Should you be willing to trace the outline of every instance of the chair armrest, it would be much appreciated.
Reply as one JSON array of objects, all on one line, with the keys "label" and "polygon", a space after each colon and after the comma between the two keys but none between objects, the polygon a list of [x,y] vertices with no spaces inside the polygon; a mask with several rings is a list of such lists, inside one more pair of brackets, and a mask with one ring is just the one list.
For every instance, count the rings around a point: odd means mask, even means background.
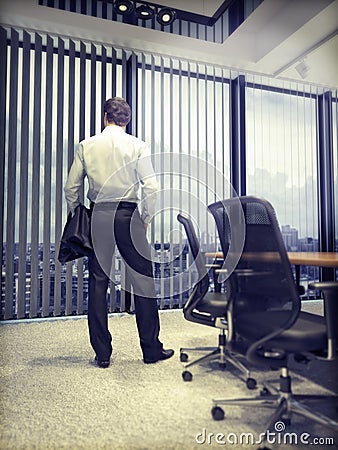
[{"label": "chair armrest", "polygon": [[324,315],[326,320],[328,340],[328,359],[334,359],[336,355],[337,350],[337,346],[338,340],[337,335],[338,323],[337,325],[338,317],[338,281],[325,281],[321,282],[313,282],[309,283],[309,289],[322,290],[324,301]]},{"label": "chair armrest", "polygon": [[[338,293],[338,281],[319,281],[317,282],[313,282],[309,283],[308,287],[311,289],[316,290],[326,291],[328,292],[332,291]],[[338,301],[338,297],[336,294],[336,298]]]}]

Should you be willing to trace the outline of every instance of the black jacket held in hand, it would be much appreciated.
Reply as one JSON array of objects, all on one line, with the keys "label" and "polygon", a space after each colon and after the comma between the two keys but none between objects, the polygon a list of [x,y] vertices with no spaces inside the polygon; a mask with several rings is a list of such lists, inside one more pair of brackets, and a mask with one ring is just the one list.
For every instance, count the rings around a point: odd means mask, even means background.
[{"label": "black jacket held in hand", "polygon": [[93,249],[91,237],[91,210],[87,208],[82,204],[79,204],[76,208],[72,217],[71,211],[68,215],[67,221],[64,227],[63,233],[61,238],[59,251],[58,255],[58,259],[61,264],[85,256],[89,256]]}]

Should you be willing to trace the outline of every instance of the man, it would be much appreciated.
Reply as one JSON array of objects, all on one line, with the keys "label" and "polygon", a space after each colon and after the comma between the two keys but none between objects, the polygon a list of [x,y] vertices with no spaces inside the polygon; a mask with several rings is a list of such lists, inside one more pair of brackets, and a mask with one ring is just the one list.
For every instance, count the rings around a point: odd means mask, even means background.
[{"label": "man", "polygon": [[[109,367],[112,350],[112,338],[108,328],[108,315],[106,297],[115,247],[115,242],[126,265],[133,288],[134,295],[136,320],[144,362],[151,363],[170,358],[174,353],[173,349],[164,350],[159,338],[160,327],[149,244],[146,235],[147,226],[155,211],[156,195],[158,188],[150,157],[150,151],[145,142],[124,132],[131,117],[130,107],[124,99],[116,97],[106,101],[104,105],[104,130],[99,134],[84,140],[80,143],[65,186],[65,196],[69,207],[72,212],[80,202],[80,191],[84,178],[87,177],[89,186],[87,197],[91,201],[92,217],[92,236],[94,252],[89,258],[89,282],[88,321],[90,341],[96,355],[95,360],[98,367],[105,368]],[[141,186],[142,190],[141,200],[138,194]]]}]

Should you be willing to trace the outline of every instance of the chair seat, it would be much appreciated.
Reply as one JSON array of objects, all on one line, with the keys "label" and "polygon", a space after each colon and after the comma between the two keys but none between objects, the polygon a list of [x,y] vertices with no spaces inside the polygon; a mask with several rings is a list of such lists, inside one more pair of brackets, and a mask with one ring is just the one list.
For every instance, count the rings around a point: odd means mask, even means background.
[{"label": "chair seat", "polygon": [[207,313],[214,317],[220,317],[225,316],[227,309],[227,303],[225,299],[225,294],[217,292],[208,292],[198,303],[196,307],[198,311]]},{"label": "chair seat", "polygon": [[[290,328],[283,331],[280,335],[269,341],[268,345],[272,347],[290,352],[316,351],[326,347],[327,340],[326,323],[324,317],[309,313],[301,312],[295,324]],[[251,341],[256,341],[272,332],[282,326],[287,320],[290,315],[290,311],[265,311],[261,312],[255,312],[248,314],[242,314],[236,318],[236,329],[241,336]]]}]

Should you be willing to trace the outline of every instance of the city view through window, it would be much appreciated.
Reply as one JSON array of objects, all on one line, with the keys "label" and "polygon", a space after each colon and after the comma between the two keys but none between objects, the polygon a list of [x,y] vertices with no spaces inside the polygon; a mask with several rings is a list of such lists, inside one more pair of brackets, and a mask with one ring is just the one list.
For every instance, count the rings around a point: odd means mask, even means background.
[{"label": "city view through window", "polygon": [[[87,311],[88,267],[86,258],[63,266],[57,260],[58,244],[67,215],[67,208],[63,194],[63,188],[78,142],[102,129],[102,100],[115,95],[128,98],[133,109],[132,132],[147,142],[150,146],[159,183],[158,210],[149,232],[153,253],[155,281],[160,308],[182,307],[194,282],[195,273],[184,234],[175,216],[182,210],[191,216],[197,228],[203,252],[219,250],[219,244],[214,224],[206,209],[208,204],[231,195],[230,170],[231,163],[230,84],[240,74],[228,69],[165,57],[133,52],[58,38],[8,30],[9,40],[7,56],[4,225],[3,232],[1,318],[80,314]],[[318,221],[317,136],[316,99],[323,91],[319,88],[245,75],[245,93],[246,193],[269,199],[276,210],[287,251],[314,251],[319,249]],[[115,275],[108,297],[109,311],[119,311],[126,308],[128,283],[123,265],[117,253],[114,263]],[[334,189],[337,196],[337,102],[332,102],[334,161]],[[301,267],[301,281],[310,299],[317,294],[307,290],[308,281],[320,278],[318,268]],[[130,86],[137,86],[137,96],[129,92]],[[128,61],[132,61],[132,76],[127,68]],[[128,76],[134,77],[131,83],[127,83]],[[338,240],[336,228],[336,251]]]}]

